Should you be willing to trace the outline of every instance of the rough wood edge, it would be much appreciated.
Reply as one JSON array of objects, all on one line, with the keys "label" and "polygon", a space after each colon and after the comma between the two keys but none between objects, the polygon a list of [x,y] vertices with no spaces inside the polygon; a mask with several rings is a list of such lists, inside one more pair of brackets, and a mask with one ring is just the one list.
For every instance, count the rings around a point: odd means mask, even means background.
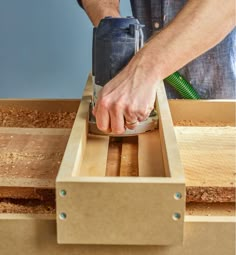
[{"label": "rough wood edge", "polygon": [[235,187],[203,187],[190,186],[186,187],[186,201],[187,203],[192,202],[199,202],[214,203],[221,202],[219,203],[232,202],[236,202],[235,197],[235,191],[236,191]]},{"label": "rough wood edge", "polygon": [[168,176],[182,179],[184,183],[184,171],[183,167],[181,163],[180,155],[174,130],[172,119],[168,102],[163,81],[161,81],[157,87],[157,93],[156,95],[157,99],[156,101],[157,105],[157,109],[159,120],[159,127],[162,150],[164,165],[166,173],[166,176]]}]

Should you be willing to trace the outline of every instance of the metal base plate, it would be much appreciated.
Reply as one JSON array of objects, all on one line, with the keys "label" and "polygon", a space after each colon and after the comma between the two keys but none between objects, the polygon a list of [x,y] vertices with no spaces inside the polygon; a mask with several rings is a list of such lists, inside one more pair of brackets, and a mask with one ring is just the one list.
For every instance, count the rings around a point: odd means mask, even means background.
[{"label": "metal base plate", "polygon": [[95,120],[90,120],[89,123],[89,133],[99,135],[117,136],[119,137],[134,136],[139,134],[144,133],[148,131],[151,131],[157,128],[158,126],[158,115],[150,117],[146,120],[142,122],[140,122],[134,130],[126,129],[126,131],[122,134],[106,133],[99,130],[96,124]]}]

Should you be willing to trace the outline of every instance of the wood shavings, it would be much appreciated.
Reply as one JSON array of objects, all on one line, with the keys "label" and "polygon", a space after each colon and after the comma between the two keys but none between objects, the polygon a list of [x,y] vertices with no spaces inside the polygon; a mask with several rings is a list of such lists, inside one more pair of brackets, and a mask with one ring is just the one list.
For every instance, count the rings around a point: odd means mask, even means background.
[{"label": "wood shavings", "polygon": [[51,200],[46,201],[42,202],[41,200],[31,199],[33,200],[17,199],[0,199],[0,213],[20,213],[39,214],[55,214],[56,210],[55,209],[55,201]]},{"label": "wood shavings", "polygon": [[45,112],[34,110],[27,109],[5,108],[1,108],[0,111],[0,127],[16,127],[39,128],[72,128],[76,115],[76,112]]}]

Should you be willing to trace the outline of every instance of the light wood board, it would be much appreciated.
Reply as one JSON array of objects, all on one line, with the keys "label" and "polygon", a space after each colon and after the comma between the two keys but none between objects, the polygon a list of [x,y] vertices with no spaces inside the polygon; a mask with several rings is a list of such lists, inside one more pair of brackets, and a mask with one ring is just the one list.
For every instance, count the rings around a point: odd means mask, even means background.
[{"label": "light wood board", "polygon": [[107,157],[109,145],[109,137],[107,136],[102,136],[88,135],[86,150],[80,170],[77,174],[77,175],[82,176],[98,176],[105,177],[106,173],[106,169]]},{"label": "light wood board", "polygon": [[50,129],[8,128],[0,128],[0,177],[28,178],[51,179],[55,179],[67,142],[70,131],[69,129]]},{"label": "light wood board", "polygon": [[[13,215],[5,214],[0,215],[0,249],[2,254],[7,255],[17,254],[20,255],[32,254],[37,255],[45,255],[52,254],[63,255],[67,254],[74,255],[133,255],[206,255],[235,255],[235,224],[231,221],[225,221],[223,216],[214,221],[210,221],[209,217],[202,217],[188,216],[189,220],[185,224],[185,229],[184,244],[165,246],[152,245],[154,246],[128,245],[69,245],[57,244],[56,235],[56,225],[54,216],[15,214]],[[191,220],[198,217],[198,221],[193,221]],[[203,218],[208,218],[204,222]],[[139,233],[132,233],[135,235]]]},{"label": "light wood board", "polygon": [[41,192],[40,189],[55,189],[55,180],[64,152],[70,132],[70,129],[59,129],[15,128],[0,128],[0,197],[9,198],[7,197],[16,198],[31,198],[42,199],[48,195],[46,191]]},{"label": "light wood board", "polygon": [[193,201],[222,202],[231,202],[235,201],[235,185],[236,167],[235,163],[236,149],[236,129],[233,127],[175,127],[175,130],[182,162],[185,170],[187,193],[187,202]]},{"label": "light wood board", "polygon": [[[235,134],[234,128],[230,127],[175,127],[176,135],[180,150],[181,159],[184,166],[186,177],[187,202],[195,201],[202,202],[235,202],[235,142],[232,138]],[[54,188],[54,182],[66,144],[70,130],[44,129],[10,129],[2,128],[0,134],[1,146],[6,149],[0,151],[0,178],[2,182],[1,186],[8,183],[13,187],[19,186],[28,187],[28,189],[14,189],[15,197],[10,189],[0,189],[0,197],[31,198],[37,198],[42,197],[41,193],[38,193],[35,188]],[[140,148],[138,149],[139,159],[139,166],[131,164],[132,158],[137,157],[137,142],[131,141],[125,140],[124,145],[122,139],[118,142],[117,138],[110,141],[107,163],[105,166],[107,151],[104,151],[104,143],[108,144],[108,137],[99,138],[104,140],[102,148],[97,148],[97,139],[92,138],[88,139],[88,150],[91,146],[93,152],[102,153],[104,159],[99,167],[101,174],[96,173],[97,176],[105,175],[105,167],[107,176],[130,176],[139,174],[139,176],[164,176],[163,162],[160,156],[160,139],[157,131],[147,133],[139,137]],[[86,161],[89,165],[89,173],[83,166],[81,169],[81,176],[91,176],[91,165],[94,170],[98,163],[95,159],[94,164]],[[142,149],[146,150],[147,142],[151,142],[151,146],[148,152],[148,157],[143,157],[143,153]],[[17,152],[21,157],[16,156]]]}]

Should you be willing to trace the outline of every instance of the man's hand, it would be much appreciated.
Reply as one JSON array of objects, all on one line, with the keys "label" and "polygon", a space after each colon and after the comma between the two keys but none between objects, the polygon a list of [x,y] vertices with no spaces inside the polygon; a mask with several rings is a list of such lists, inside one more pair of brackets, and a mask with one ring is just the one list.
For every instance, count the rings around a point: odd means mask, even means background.
[{"label": "man's hand", "polygon": [[[116,133],[119,134],[125,132],[125,126],[129,128],[134,128],[138,121],[142,121],[147,118],[154,104],[157,83],[185,65],[211,48],[221,41],[235,26],[235,9],[234,0],[206,0],[202,1],[196,0],[189,0],[177,16],[163,31],[156,35],[137,53],[126,67],[113,79],[105,85],[101,92],[95,107],[94,113],[98,127],[103,131]],[[118,0],[105,0],[101,1],[91,0],[83,0],[84,6],[94,25],[97,25],[98,19],[107,16],[114,16],[119,15],[119,9],[117,13]],[[85,2],[90,3],[90,7],[86,6]],[[113,8],[115,15],[110,12]]]},{"label": "man's hand", "polygon": [[125,132],[125,128],[134,129],[140,121],[147,119],[150,113],[153,108],[156,95],[156,90],[158,82],[158,79],[149,72],[150,65],[146,64],[143,65],[143,58],[142,54],[138,54],[131,60],[130,64],[123,69],[118,75],[105,85],[100,94],[93,112],[96,118],[96,122],[99,129],[105,132],[110,132],[118,134],[121,134]]}]

